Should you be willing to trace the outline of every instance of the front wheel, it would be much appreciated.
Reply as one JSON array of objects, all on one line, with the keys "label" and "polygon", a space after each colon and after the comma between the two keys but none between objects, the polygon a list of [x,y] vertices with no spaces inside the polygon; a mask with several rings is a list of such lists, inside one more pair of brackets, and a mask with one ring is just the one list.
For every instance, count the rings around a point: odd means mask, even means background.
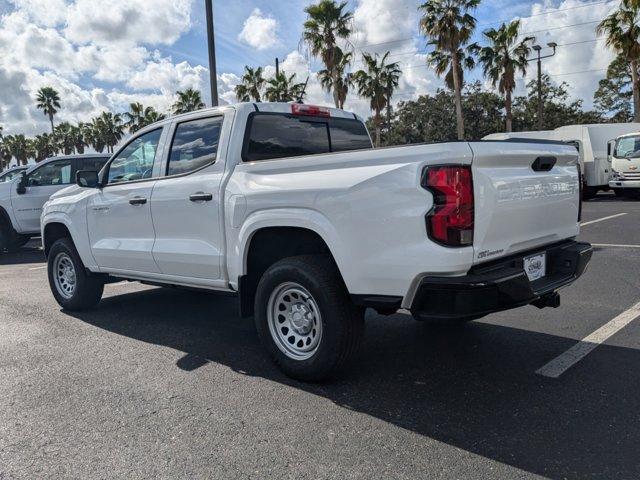
[{"label": "front wheel", "polygon": [[48,257],[48,275],[50,287],[54,297],[60,306],[66,310],[75,311],[87,309],[97,305],[103,295],[104,282],[87,271],[80,258],[72,241],[68,238],[63,238],[56,241],[50,249]]},{"label": "front wheel", "polygon": [[356,352],[363,334],[364,311],[352,303],[336,266],[330,257],[323,255],[311,255],[286,258],[276,263],[267,270],[259,282],[255,302],[255,319],[257,331],[261,341],[279,367],[290,377],[305,381],[319,381],[336,374]]}]

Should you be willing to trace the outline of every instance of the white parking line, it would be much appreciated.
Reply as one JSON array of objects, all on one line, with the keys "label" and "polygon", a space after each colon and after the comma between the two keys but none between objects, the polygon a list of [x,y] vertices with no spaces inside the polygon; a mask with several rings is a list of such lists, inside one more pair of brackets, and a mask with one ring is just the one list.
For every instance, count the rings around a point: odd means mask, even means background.
[{"label": "white parking line", "polygon": [[640,248],[640,245],[617,244],[599,244],[594,243],[592,246],[597,247],[601,247],[605,248],[609,247],[614,248]]},{"label": "white parking line", "polygon": [[627,215],[627,213],[621,213],[613,215],[594,220],[581,223],[580,226],[585,226],[603,221],[615,218],[622,216]]},{"label": "white parking line", "polygon": [[29,268],[30,271],[45,269],[48,267],[45,265],[43,266],[41,266]]},{"label": "white parking line", "polygon": [[110,283],[105,284],[105,287],[121,286],[126,285],[130,283],[129,281],[120,281],[122,282]]},{"label": "white parking line", "polygon": [[597,347],[634,320],[640,316],[640,302],[626,311],[622,313],[583,339],[575,345],[536,371],[537,374],[553,378],[557,378],[587,355]]}]

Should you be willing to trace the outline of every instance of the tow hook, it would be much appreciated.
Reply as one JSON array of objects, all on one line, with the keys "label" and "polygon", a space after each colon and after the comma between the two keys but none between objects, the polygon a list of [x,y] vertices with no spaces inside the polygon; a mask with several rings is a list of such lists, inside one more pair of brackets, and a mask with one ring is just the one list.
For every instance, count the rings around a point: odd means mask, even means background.
[{"label": "tow hook", "polygon": [[558,308],[560,305],[560,296],[557,292],[553,292],[543,296],[537,300],[531,303],[535,306],[540,309],[547,308],[545,307]]}]

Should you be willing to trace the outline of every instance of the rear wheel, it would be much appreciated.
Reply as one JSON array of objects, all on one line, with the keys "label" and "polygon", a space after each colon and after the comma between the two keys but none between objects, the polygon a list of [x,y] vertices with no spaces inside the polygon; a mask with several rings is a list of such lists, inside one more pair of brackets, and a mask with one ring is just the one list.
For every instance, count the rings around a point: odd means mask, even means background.
[{"label": "rear wheel", "polygon": [[277,262],[268,269],[259,282],[255,302],[255,317],[256,327],[261,341],[279,367],[289,376],[303,381],[319,381],[331,376],[341,369],[355,353],[362,338],[364,322],[364,310],[354,305],[351,301],[336,266],[330,257],[323,255],[310,255],[288,258]]},{"label": "rear wheel", "polygon": [[583,190],[582,196],[583,200],[589,200],[595,198],[598,192],[598,188],[584,185]]},{"label": "rear wheel", "polygon": [[48,273],[50,288],[58,304],[63,308],[70,311],[87,309],[96,305],[102,297],[104,286],[104,282],[86,270],[70,238],[63,238],[56,241],[50,249],[48,257]]}]

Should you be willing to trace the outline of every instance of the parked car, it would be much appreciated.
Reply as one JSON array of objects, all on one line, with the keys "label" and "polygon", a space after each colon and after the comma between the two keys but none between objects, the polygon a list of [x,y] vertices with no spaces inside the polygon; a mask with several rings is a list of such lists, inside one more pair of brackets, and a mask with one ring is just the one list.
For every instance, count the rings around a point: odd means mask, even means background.
[{"label": "parked car", "polygon": [[14,167],[0,174],[0,183],[8,182],[21,175],[22,172],[26,171],[30,167],[26,166],[17,166],[19,167]]},{"label": "parked car", "polygon": [[78,171],[77,185],[58,192],[45,205],[42,220],[42,236],[52,294],[63,309],[76,310],[94,307],[100,300],[105,282],[126,279],[150,284],[205,289],[238,295],[241,315],[254,315],[259,337],[277,364],[291,377],[314,381],[335,373],[352,356],[362,336],[364,311],[367,306],[387,315],[405,307],[420,320],[470,321],[493,312],[531,304],[541,307],[559,306],[558,289],[573,282],[584,270],[591,256],[591,245],[577,242],[581,201],[577,151],[562,143],[462,142],[374,149],[363,121],[354,114],[335,109],[298,104],[258,103],[221,107],[174,117],[142,129],[114,155],[102,171]]},{"label": "parked car", "polygon": [[611,140],[621,135],[640,131],[640,123],[613,123],[607,124],[571,125],[560,127],[554,130],[544,131],[500,133],[488,135],[485,139],[501,140],[506,139],[536,139],[562,141],[573,145],[579,153],[583,176],[583,196],[585,200],[593,198],[601,190],[609,190],[610,186],[611,166],[608,160],[608,145]]},{"label": "parked car", "polygon": [[7,181],[0,183],[0,251],[14,251],[26,243],[30,238],[40,235],[40,219],[43,204],[49,199],[50,195],[70,185],[75,183],[75,173],[81,169],[100,170],[108,159],[109,155],[90,155],[60,156],[47,159],[19,172]]}]

